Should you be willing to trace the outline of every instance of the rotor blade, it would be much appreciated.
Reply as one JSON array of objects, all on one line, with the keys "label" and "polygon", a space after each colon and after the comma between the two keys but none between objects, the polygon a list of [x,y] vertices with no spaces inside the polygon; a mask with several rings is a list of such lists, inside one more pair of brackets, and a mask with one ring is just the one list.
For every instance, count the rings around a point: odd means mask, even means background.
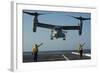
[{"label": "rotor blade", "polygon": [[72,17],[76,19],[80,19],[80,17],[70,16],[72,15],[68,15],[66,16]]},{"label": "rotor blade", "polygon": [[92,18],[82,18],[82,20],[90,20]]},{"label": "rotor blade", "polygon": [[38,15],[42,15],[49,14],[51,13],[38,13]]},{"label": "rotor blade", "polygon": [[40,13],[34,12],[36,13],[28,12],[22,11],[25,13],[31,15],[35,15],[33,16],[37,15],[41,15],[50,14],[48,13]]},{"label": "rotor blade", "polygon": [[22,11],[25,13],[31,15],[35,15],[35,13],[33,13]]},{"label": "rotor blade", "polygon": [[79,20],[90,20],[92,18],[86,18],[79,16],[81,17],[77,17],[69,15],[67,16],[69,16]]}]

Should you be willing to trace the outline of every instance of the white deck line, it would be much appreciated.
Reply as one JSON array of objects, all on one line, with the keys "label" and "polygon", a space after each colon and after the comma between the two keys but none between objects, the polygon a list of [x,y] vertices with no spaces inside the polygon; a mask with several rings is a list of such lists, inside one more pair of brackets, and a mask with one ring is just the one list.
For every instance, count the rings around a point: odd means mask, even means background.
[{"label": "white deck line", "polygon": [[69,60],[68,57],[66,57],[63,53],[62,57],[63,55],[64,59]]},{"label": "white deck line", "polygon": [[[91,57],[91,54],[82,54],[85,56]],[[72,54],[76,54],[78,55],[80,54],[76,52],[72,52]]]}]

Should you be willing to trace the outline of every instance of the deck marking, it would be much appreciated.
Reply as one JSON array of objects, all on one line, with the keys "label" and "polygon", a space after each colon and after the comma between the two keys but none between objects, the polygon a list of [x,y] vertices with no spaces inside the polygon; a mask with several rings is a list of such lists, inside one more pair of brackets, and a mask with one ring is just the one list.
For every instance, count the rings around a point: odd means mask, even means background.
[{"label": "deck marking", "polygon": [[[85,56],[91,57],[91,54],[82,54]],[[74,54],[78,55],[80,54],[76,52],[72,52],[72,54]]]},{"label": "deck marking", "polygon": [[63,53],[62,57],[63,55],[64,59],[69,60],[68,57],[66,57]]}]

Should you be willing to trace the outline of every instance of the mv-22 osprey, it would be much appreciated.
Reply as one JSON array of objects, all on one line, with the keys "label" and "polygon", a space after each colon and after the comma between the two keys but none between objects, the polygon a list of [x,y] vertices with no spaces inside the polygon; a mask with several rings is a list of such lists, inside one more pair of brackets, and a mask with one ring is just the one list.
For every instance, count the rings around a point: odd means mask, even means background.
[{"label": "mv-22 osprey", "polygon": [[59,39],[57,38],[63,38],[63,40],[66,40],[66,34],[67,32],[63,30],[79,30],[79,35],[83,34],[82,33],[82,30],[83,20],[90,20],[90,18],[84,18],[80,16],[81,17],[78,17],[70,16],[81,21],[80,22],[77,26],[63,26],[50,24],[44,23],[42,23],[38,21],[38,16],[40,15],[44,15],[48,13],[41,13],[35,12],[35,13],[23,11],[23,13],[25,13],[29,15],[34,16],[33,23],[33,32],[36,32],[37,28],[37,27],[48,28],[46,29],[51,29],[51,40],[53,40],[53,38]]}]

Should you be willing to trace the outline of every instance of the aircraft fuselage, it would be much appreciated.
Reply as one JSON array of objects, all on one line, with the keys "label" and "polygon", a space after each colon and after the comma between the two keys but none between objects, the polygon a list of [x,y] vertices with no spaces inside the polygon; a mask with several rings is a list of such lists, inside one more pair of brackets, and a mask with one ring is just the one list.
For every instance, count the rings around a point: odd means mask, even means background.
[{"label": "aircraft fuselage", "polygon": [[51,39],[55,38],[58,39],[59,38],[63,38],[64,41],[65,39],[65,34],[61,29],[57,30],[59,29],[53,29],[51,35],[52,33]]}]

